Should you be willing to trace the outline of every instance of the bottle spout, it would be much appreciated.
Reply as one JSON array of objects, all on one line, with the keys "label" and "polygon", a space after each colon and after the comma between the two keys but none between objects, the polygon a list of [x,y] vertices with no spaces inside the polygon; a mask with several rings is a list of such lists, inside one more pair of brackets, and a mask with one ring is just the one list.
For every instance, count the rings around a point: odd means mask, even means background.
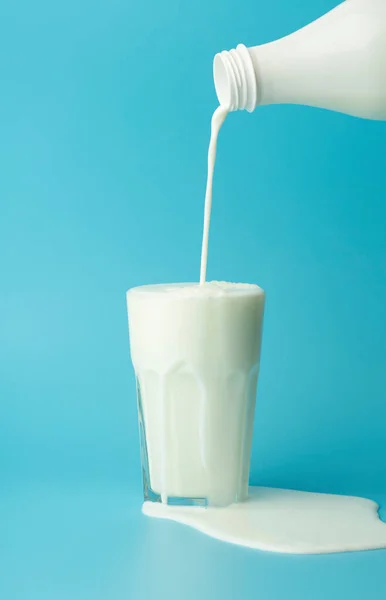
[{"label": "bottle spout", "polygon": [[221,53],[215,55],[213,63],[213,73],[215,89],[218,101],[220,105],[226,107],[230,107],[231,103],[231,84],[226,65]]},{"label": "bottle spout", "polygon": [[258,103],[258,88],[255,70],[249,50],[244,45],[240,44],[237,48],[229,51],[224,51],[215,55],[213,65],[213,74],[216,93],[219,103],[230,111],[241,110],[245,110],[252,112],[256,107]]}]

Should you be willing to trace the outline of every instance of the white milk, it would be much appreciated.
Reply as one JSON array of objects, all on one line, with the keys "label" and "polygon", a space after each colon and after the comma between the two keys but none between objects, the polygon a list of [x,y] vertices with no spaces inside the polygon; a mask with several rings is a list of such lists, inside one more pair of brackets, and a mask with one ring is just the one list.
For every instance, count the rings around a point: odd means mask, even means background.
[{"label": "white milk", "polygon": [[145,500],[143,511],[146,515],[178,521],[221,540],[256,549],[297,554],[324,553],[386,548],[386,525],[380,521],[375,502],[361,498],[263,488],[248,488],[249,467],[265,293],[256,285],[215,282],[205,284],[214,168],[218,133],[229,110],[220,106],[213,115],[208,157],[208,170],[201,263],[200,284],[183,284],[146,286],[130,290],[127,295],[132,358],[137,378]]},{"label": "white milk", "polygon": [[210,138],[201,261],[200,284],[183,284],[146,286],[128,291],[127,297],[132,358],[137,379],[145,501],[142,512],[150,516],[174,520],[191,526],[221,540],[257,549],[288,553],[321,553],[386,548],[386,525],[379,520],[376,503],[366,499],[265,488],[250,488],[248,498],[248,479],[265,293],[256,285],[206,282],[206,277],[213,180],[218,133],[230,109],[245,108],[252,111],[257,102],[256,79],[251,70],[240,77],[222,77],[223,72],[241,69],[246,48],[239,47],[232,61],[229,53],[222,53],[215,66],[216,88],[233,85],[218,96],[227,105],[218,107],[212,117]]},{"label": "white milk", "polygon": [[130,290],[127,295],[132,359],[137,377],[139,392],[139,410],[143,436],[143,461],[146,496],[164,502],[182,501],[193,504],[227,505],[247,498],[250,456],[257,380],[259,366],[262,322],[264,305],[264,292],[256,285],[211,282],[203,285],[193,284],[144,286]]},{"label": "white milk", "polygon": [[147,502],[143,506],[144,514],[155,517],[171,519],[193,527],[211,536],[221,540],[255,549],[292,554],[320,554],[386,548],[386,524],[379,519],[377,504],[370,500],[356,497],[321,494],[257,487],[250,488],[249,499],[245,502],[232,505],[222,509],[210,508],[171,506]]},{"label": "white milk", "polygon": [[211,124],[211,134],[208,152],[208,166],[206,190],[205,197],[204,224],[202,244],[200,279],[201,286],[206,280],[209,232],[212,202],[213,177],[216,157],[217,141],[220,129],[228,113],[228,109],[223,106],[219,106],[215,111],[212,117]]}]

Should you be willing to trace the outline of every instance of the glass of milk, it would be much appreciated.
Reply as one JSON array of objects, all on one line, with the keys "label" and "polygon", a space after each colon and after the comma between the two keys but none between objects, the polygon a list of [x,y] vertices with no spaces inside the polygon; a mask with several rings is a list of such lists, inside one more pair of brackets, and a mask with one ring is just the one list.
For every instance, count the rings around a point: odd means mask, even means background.
[{"label": "glass of milk", "polygon": [[127,294],[131,355],[136,375],[141,448],[145,500],[177,505],[224,506],[247,499],[254,412],[259,365],[264,304],[264,291],[256,285],[210,282],[202,285],[192,284],[151,285],[130,289]]}]

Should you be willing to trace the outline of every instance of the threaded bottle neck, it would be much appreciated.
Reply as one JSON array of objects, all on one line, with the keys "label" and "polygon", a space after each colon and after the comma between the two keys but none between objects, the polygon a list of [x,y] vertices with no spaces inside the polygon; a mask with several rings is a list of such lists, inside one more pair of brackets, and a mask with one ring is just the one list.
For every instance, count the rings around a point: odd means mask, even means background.
[{"label": "threaded bottle neck", "polygon": [[240,44],[234,49],[216,54],[213,65],[213,73],[216,92],[220,104],[226,107],[231,111],[240,110],[244,109],[251,112],[255,109],[258,103],[258,94],[256,76],[254,66],[249,51],[244,45]]}]

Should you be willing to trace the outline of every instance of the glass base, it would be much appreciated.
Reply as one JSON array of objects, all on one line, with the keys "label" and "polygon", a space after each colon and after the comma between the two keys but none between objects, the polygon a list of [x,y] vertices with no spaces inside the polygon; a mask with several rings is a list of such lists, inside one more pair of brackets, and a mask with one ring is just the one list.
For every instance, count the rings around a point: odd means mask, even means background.
[{"label": "glass base", "polygon": [[173,497],[167,497],[167,504],[171,506],[175,506],[206,507],[208,506],[208,500],[205,498],[195,498]]},{"label": "glass base", "polygon": [[147,501],[166,504],[170,506],[178,506],[201,507],[207,507],[209,503],[208,502],[207,498],[192,498],[180,497],[168,496],[164,497],[160,494],[156,492],[146,485],[144,485],[144,500]]},{"label": "glass base", "polygon": [[143,411],[141,393],[139,382],[137,378],[137,393],[138,407],[139,427],[142,470],[143,480],[144,500],[146,501],[162,503],[172,506],[187,506],[204,507],[208,506],[208,502],[207,498],[193,498],[165,496],[153,490],[150,483],[150,478],[148,456],[146,440],[146,435],[143,415]]}]

